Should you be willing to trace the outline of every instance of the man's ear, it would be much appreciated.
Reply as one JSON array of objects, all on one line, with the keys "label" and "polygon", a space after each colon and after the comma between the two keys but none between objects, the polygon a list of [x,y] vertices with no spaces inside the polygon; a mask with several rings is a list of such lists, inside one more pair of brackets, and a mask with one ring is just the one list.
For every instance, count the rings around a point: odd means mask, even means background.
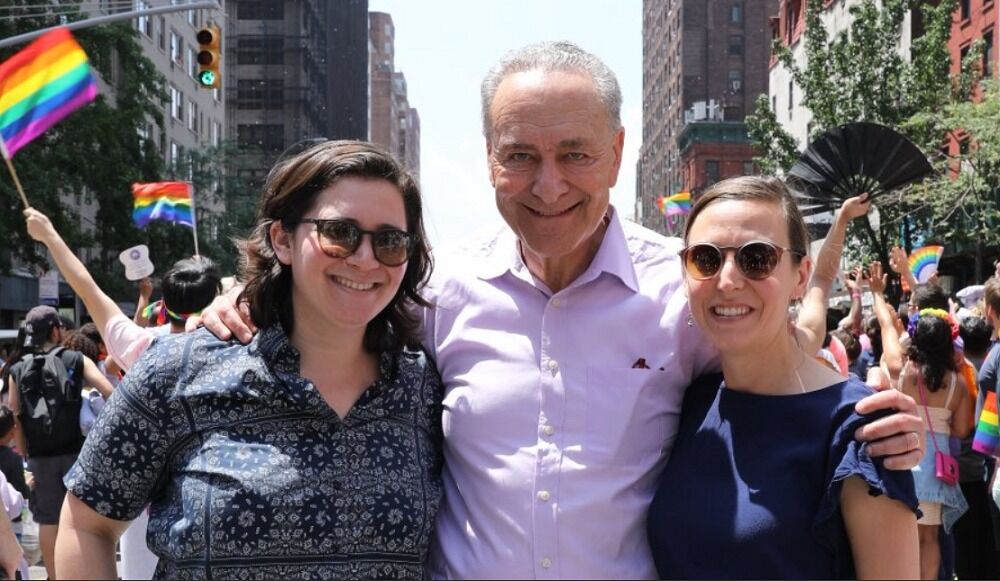
[{"label": "man's ear", "polygon": [[291,265],[292,259],[292,252],[291,248],[292,234],[284,228],[284,225],[279,221],[273,221],[269,228],[269,237],[276,256],[280,263],[287,266]]}]

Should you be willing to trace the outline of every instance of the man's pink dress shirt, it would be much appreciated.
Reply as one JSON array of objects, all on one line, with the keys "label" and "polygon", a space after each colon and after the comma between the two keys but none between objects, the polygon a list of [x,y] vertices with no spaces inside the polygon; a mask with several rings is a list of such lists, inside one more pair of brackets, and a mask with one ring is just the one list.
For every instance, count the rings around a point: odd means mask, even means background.
[{"label": "man's pink dress shirt", "polygon": [[621,220],[613,213],[601,247],[589,268],[567,288],[553,295],[524,265],[515,236],[506,226],[497,234],[453,252],[436,250],[436,273],[427,294],[437,307],[425,311],[425,346],[436,361],[444,381],[445,500],[438,518],[432,575],[451,578],[655,578],[656,572],[646,540],[645,514],[676,434],[684,390],[699,374],[718,369],[718,354],[689,321],[678,253],[682,243]]}]

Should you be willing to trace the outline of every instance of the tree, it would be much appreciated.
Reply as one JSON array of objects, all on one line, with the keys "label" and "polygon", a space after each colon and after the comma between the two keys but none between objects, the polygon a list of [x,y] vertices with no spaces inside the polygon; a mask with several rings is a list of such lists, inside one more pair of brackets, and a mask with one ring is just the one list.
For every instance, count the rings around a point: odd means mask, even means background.
[{"label": "tree", "polygon": [[202,245],[201,252],[216,261],[223,273],[235,273],[237,269],[236,259],[238,252],[234,241],[248,236],[255,223],[255,214],[259,193],[258,184],[241,177],[241,170],[259,167],[259,152],[225,142],[216,147],[208,147],[189,152],[192,185],[200,200],[223,205],[227,209],[223,213],[209,217],[199,223],[199,232],[203,239],[213,243]]},{"label": "tree", "polygon": [[[858,121],[876,122],[895,128],[912,139],[926,151],[938,151],[945,133],[940,125],[909,123],[920,112],[939,112],[954,98],[949,76],[950,58],[947,46],[955,4],[954,0],[863,0],[849,8],[853,21],[849,29],[832,39],[820,18],[824,0],[807,0],[804,41],[805,61],[803,67],[796,63],[790,48],[777,41],[774,48],[777,59],[790,73],[802,96],[802,103],[812,114],[811,138],[841,124]],[[926,204],[926,200],[901,191],[885,195],[891,199],[880,202],[881,217],[879,231],[875,232],[866,221],[855,221],[851,226],[852,234],[870,243],[854,252],[854,260],[877,254],[887,267],[889,246],[898,242],[901,223],[910,223]],[[767,98],[758,100],[756,113],[747,118],[749,132],[761,155],[757,161],[761,167],[783,172],[789,169],[798,156],[791,145],[795,140],[778,124]],[[904,18],[911,9],[923,24],[922,34],[913,40],[908,60],[900,51],[899,46]]]},{"label": "tree", "polygon": [[[166,97],[163,77],[143,54],[134,30],[127,22],[79,30],[74,34],[89,57],[92,67],[113,90],[112,94],[102,94],[92,103],[75,112],[21,150],[13,161],[31,204],[51,216],[55,224],[72,248],[95,247],[100,249],[87,264],[100,285],[113,296],[134,298],[116,256],[121,249],[140,243],[149,243],[152,253],[167,260],[177,258],[183,232],[156,232],[148,238],[132,225],[130,184],[136,181],[157,181],[163,173],[162,159],[151,140],[140,137],[139,130],[150,122],[163,126],[162,107]],[[0,180],[0,229],[18,234],[7,239],[6,253],[0,254],[0,269],[9,270],[13,259],[30,264],[44,264],[44,256],[25,233],[19,198],[9,177]],[[0,38],[59,24],[54,15],[30,16],[21,16],[0,21]],[[94,205],[96,209],[92,235],[84,237],[77,226],[79,219],[68,215],[63,202],[68,196]],[[0,60],[4,60],[23,46],[0,50]],[[71,21],[84,16],[77,12],[61,14]]]},{"label": "tree", "polygon": [[[997,206],[1000,202],[1000,85],[995,82],[982,83],[983,91],[979,101],[964,100],[949,104],[942,113],[934,116],[939,124],[949,129],[951,134],[962,146],[956,156],[943,156],[942,168],[937,177],[925,185],[925,190],[935,194],[927,196],[929,228],[940,236],[940,240],[975,247],[975,280],[984,279],[983,257],[984,247],[1000,245],[1000,211]],[[916,117],[914,123],[927,122],[920,117]]]}]

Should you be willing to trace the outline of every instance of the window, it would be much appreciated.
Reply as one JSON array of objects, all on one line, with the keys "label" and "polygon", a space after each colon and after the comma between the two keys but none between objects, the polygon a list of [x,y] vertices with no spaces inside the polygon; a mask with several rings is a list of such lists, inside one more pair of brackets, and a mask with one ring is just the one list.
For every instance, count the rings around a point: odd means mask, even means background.
[{"label": "window", "polygon": [[211,145],[216,147],[220,145],[221,126],[219,122],[213,120],[211,123],[210,138]]},{"label": "window", "polygon": [[187,51],[189,74],[192,78],[196,78],[198,72],[199,66],[197,62],[195,48],[188,44]]},{"label": "window", "polygon": [[735,69],[729,71],[728,76],[729,89],[735,93],[740,93],[743,89],[743,75],[741,70]]},{"label": "window", "polygon": [[283,105],[283,96],[284,90],[283,79],[240,79],[237,84],[237,107],[241,109],[281,109]]},{"label": "window", "polygon": [[285,2],[270,0],[245,0],[237,4],[238,10],[237,16],[239,20],[280,20],[284,19],[284,6]]},{"label": "window", "polygon": [[731,55],[743,55],[743,35],[729,35],[728,54]]},{"label": "window", "polygon": [[244,37],[239,39],[237,49],[237,64],[261,64],[265,65],[284,64],[284,39],[271,37]]},{"label": "window", "polygon": [[786,7],[785,35],[787,43],[791,44],[798,21],[800,9],[800,0],[789,0],[789,1]]},{"label": "window", "polygon": [[991,29],[984,32],[983,40],[984,44],[983,49],[983,61],[982,66],[984,78],[992,78],[993,74],[994,62],[993,54],[994,48],[994,43],[993,39],[995,30]]},{"label": "window", "polygon": [[[152,38],[152,18],[147,15],[145,16],[139,16],[137,19],[137,30],[141,33],[150,38]],[[140,11],[148,10],[151,8],[148,2],[141,0],[137,0],[135,3],[135,10]]]},{"label": "window", "polygon": [[184,117],[183,112],[183,92],[171,85],[170,89],[171,97],[171,114],[173,118],[179,121],[183,121]]},{"label": "window", "polygon": [[705,174],[706,180],[705,185],[711,185],[719,181],[720,175],[719,160],[707,160],[705,163]]},{"label": "window", "polygon": [[747,176],[751,175],[755,175],[754,161],[743,161],[742,165],[742,169],[743,175]]},{"label": "window", "polygon": [[971,13],[971,0],[960,0],[960,14],[961,20],[969,20]]},{"label": "window", "polygon": [[198,107],[197,103],[193,100],[188,100],[188,129],[189,129],[197,133],[198,129]]},{"label": "window", "polygon": [[179,65],[183,66],[182,41],[179,35],[175,31],[171,31],[170,36],[170,57],[172,61]]},{"label": "window", "polygon": [[166,51],[165,36],[165,30],[166,26],[164,17],[160,16],[158,20],[158,46],[161,51]]},{"label": "window", "polygon": [[743,19],[743,6],[741,2],[734,2],[732,5],[730,15],[730,22],[734,24],[738,24],[742,23]]},{"label": "window", "polygon": [[788,84],[788,107],[789,117],[791,120],[791,116],[794,104],[794,82],[790,80]]},{"label": "window", "polygon": [[168,163],[176,166],[181,156],[181,147],[175,142],[171,140],[170,145],[170,157]]},{"label": "window", "polygon": [[281,152],[284,148],[284,135],[283,137],[284,126],[279,124],[257,124],[251,125],[239,125],[237,128],[237,140],[242,145],[255,146],[259,147],[265,151],[276,152]]}]

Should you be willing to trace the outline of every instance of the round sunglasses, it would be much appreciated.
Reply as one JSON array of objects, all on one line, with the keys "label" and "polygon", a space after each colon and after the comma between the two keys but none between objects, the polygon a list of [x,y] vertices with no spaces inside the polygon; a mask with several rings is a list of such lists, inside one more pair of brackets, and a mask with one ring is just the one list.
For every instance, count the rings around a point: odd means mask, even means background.
[{"label": "round sunglasses", "polygon": [[763,280],[772,274],[779,263],[784,251],[801,258],[805,253],[778,246],[767,241],[751,241],[739,246],[719,246],[709,243],[699,243],[688,246],[679,252],[686,272],[694,280],[707,280],[718,275],[725,261],[725,255],[731,251],[735,252],[735,264],[742,274],[751,280]]},{"label": "round sunglasses", "polygon": [[294,222],[286,222],[290,227],[303,223],[314,224],[319,237],[320,246],[324,253],[335,258],[347,258],[356,252],[364,235],[370,235],[372,248],[375,259],[383,265],[391,267],[400,266],[408,260],[416,245],[416,236],[400,229],[390,228],[372,231],[363,229],[353,222],[342,219],[322,219],[304,218]]}]

